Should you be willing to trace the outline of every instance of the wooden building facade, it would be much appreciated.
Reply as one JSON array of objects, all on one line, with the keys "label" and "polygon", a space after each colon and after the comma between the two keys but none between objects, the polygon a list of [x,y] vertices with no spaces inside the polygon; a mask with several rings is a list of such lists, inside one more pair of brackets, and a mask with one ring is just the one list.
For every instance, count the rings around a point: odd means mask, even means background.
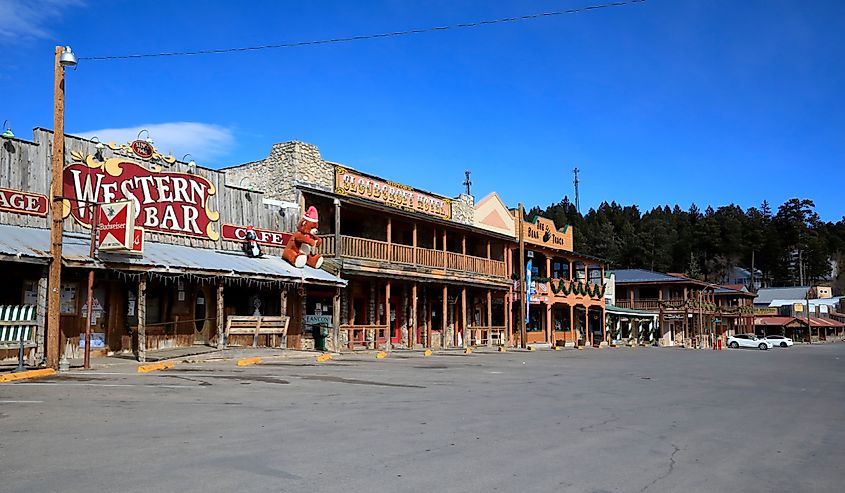
[{"label": "wooden building facade", "polygon": [[[0,274],[6,281],[0,291],[0,304],[37,305],[38,328],[29,353],[32,361],[42,360],[47,344],[69,349],[71,357],[78,354],[87,322],[88,278],[93,271],[92,324],[94,353],[135,352],[142,360],[147,350],[191,345],[251,342],[251,338],[224,340],[223,329],[228,315],[282,315],[290,318],[289,330],[282,341],[261,340],[289,347],[307,347],[307,327],[303,316],[309,291],[335,294],[345,283],[334,275],[312,268],[296,269],[279,258],[286,235],[299,220],[299,205],[265,201],[262,193],[227,185],[224,173],[159,154],[151,142],[139,140],[124,144],[98,142],[72,136],[66,136],[66,162],[63,172],[64,242],[60,313],[60,339],[46,340],[45,319],[48,266],[50,262],[49,199],[52,168],[52,131],[36,128],[33,141],[14,138],[3,140],[0,152]],[[135,237],[120,251],[97,250],[91,256],[92,224],[97,212],[121,201],[131,202]],[[254,226],[265,253],[259,258],[249,258],[243,250],[245,227]],[[110,224],[98,228],[98,238],[116,225]],[[0,358],[12,356],[14,351],[0,352]]]}]

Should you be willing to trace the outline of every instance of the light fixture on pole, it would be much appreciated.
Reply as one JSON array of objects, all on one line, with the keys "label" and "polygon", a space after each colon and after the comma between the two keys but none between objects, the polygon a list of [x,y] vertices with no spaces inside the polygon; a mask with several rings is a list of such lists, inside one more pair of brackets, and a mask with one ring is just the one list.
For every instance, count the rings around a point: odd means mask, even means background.
[{"label": "light fixture on pole", "polygon": [[70,47],[55,46],[54,78],[54,127],[51,184],[51,209],[50,220],[51,242],[51,262],[49,268],[47,310],[47,322],[45,342],[47,366],[57,368],[59,364],[61,338],[60,327],[60,311],[63,217],[63,199],[62,195],[65,142],[64,137],[64,106],[65,99],[64,68],[77,65],[77,60]]},{"label": "light fixture on pole", "polygon": [[102,159],[102,152],[105,148],[105,146],[100,140],[97,136],[93,136],[89,139],[91,142],[95,142],[95,148],[96,152],[95,153],[97,157],[97,158]]},{"label": "light fixture on pole", "polygon": [[7,139],[13,139],[14,135],[10,126],[7,126],[8,120],[4,120],[2,138]]},{"label": "light fixture on pole", "polygon": [[189,167],[188,172],[192,174],[195,173],[196,169],[196,165],[197,165],[192,156],[189,152],[183,156],[181,160],[182,162],[186,162],[185,159],[190,156],[191,157],[190,161],[187,161],[188,169]]},{"label": "light fixture on pole", "polygon": [[147,138],[143,140],[152,146],[154,142],[152,138],[151,137],[150,133],[147,129],[143,129],[139,131],[137,138],[139,140],[141,140],[141,136],[145,131],[147,135]]}]

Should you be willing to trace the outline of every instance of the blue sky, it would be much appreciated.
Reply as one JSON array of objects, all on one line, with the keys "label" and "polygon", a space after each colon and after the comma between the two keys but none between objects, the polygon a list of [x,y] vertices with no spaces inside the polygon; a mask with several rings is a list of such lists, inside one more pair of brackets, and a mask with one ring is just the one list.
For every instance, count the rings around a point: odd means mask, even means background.
[{"label": "blue sky", "polygon": [[[508,205],[549,205],[572,193],[572,167],[581,168],[582,210],[611,200],[648,209],[657,204],[757,206],[765,198],[775,206],[795,196],[813,199],[823,220],[839,220],[845,212],[840,189],[845,170],[845,68],[841,33],[845,31],[845,2],[785,0],[649,0],[643,4],[523,22],[397,38],[226,55],[111,61],[83,61],[67,74],[67,132],[133,138],[139,128],[150,128],[160,150],[192,155],[203,165],[224,166],[265,157],[274,142],[298,139],[317,145],[326,159],[449,196],[461,192],[464,169],[471,169],[476,196],[497,190]],[[69,43],[80,57],[259,45],[383,32],[566,9],[599,3],[603,0],[509,1],[338,1],[280,2],[0,0],[0,120],[9,119],[17,136],[30,139],[32,126],[52,127],[52,46]]]}]

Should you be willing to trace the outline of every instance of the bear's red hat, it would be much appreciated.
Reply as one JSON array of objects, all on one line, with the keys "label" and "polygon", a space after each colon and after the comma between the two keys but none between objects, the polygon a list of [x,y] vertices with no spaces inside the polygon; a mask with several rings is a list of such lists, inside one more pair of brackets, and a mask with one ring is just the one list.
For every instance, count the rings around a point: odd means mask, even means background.
[{"label": "bear's red hat", "polygon": [[305,213],[303,217],[303,219],[310,222],[317,223],[318,221],[318,213],[317,209],[313,206],[310,206]]}]

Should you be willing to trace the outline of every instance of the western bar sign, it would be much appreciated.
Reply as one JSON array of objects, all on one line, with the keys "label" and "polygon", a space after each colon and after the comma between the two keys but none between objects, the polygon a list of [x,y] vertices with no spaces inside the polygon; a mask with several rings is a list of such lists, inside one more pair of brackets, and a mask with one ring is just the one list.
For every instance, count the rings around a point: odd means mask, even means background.
[{"label": "western bar sign", "polygon": [[[275,247],[284,248],[288,240],[291,236],[291,233],[287,233],[276,231],[252,228],[256,235],[256,241],[260,244]],[[221,235],[222,239],[241,243],[245,241],[247,227],[228,224],[223,224],[221,230]]]},{"label": "western bar sign", "polygon": [[0,188],[0,211],[7,212],[45,217],[48,211],[48,201],[47,196],[43,195],[15,190]]},{"label": "western bar sign", "polygon": [[98,210],[97,228],[98,248],[103,251],[127,251],[132,249],[134,241],[134,220],[133,203],[130,199],[101,205]]},{"label": "western bar sign", "polygon": [[[100,161],[89,155],[83,162],[76,162],[65,167],[63,179],[64,217],[71,216],[81,224],[90,227],[91,220],[89,203],[108,203],[126,200],[133,202],[134,225],[147,231],[203,238],[216,241],[220,235],[214,228],[214,224],[219,218],[219,212],[210,210],[210,197],[216,193],[214,185],[203,177],[192,174],[152,170],[121,157]],[[75,158],[81,157],[74,153]]]},{"label": "western bar sign", "polygon": [[335,166],[335,192],[341,195],[360,198],[403,210],[426,214],[443,219],[451,219],[451,199],[421,192],[411,187],[366,176],[340,166]]},{"label": "western bar sign", "polygon": [[556,228],[555,224],[552,220],[542,217],[536,216],[532,222],[524,221],[524,238],[525,242],[558,250],[573,251],[573,240],[572,229],[567,225],[560,229]]}]

